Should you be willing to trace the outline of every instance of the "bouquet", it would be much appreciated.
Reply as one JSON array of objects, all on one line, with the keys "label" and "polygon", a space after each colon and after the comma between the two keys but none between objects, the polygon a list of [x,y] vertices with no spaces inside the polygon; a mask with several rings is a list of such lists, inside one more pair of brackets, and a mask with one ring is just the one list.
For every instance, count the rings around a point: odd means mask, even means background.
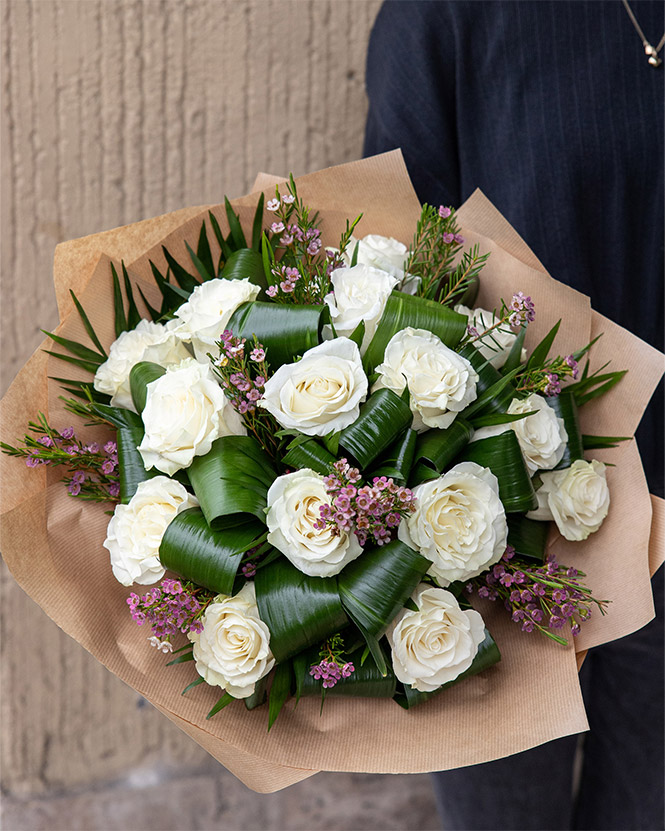
[{"label": "bouquet", "polygon": [[[385,715],[407,735],[411,770],[434,769],[493,758],[584,727],[570,633],[585,647],[636,628],[648,619],[648,521],[634,558],[643,608],[628,621],[609,564],[593,560],[593,542],[613,523],[611,540],[625,510],[625,488],[609,489],[606,464],[612,452],[639,481],[639,462],[625,446],[659,370],[647,347],[590,311],[587,300],[544,276],[538,263],[517,261],[500,248],[513,233],[487,205],[499,246],[468,227],[469,207],[417,206],[409,189],[398,228],[391,227],[379,198],[403,179],[398,159],[393,155],[276,185],[204,213],[132,263],[101,257],[84,291],[71,291],[72,310],[58,331],[49,335],[49,398],[20,446],[3,443],[3,451],[48,476],[48,546],[52,552],[65,499],[86,506],[77,527],[98,541],[83,554],[98,577],[89,581],[74,566],[65,582],[82,600],[66,627],[117,671],[118,667],[166,713],[254,787],[273,789],[255,770],[257,758],[280,768],[277,786],[320,768],[404,770],[402,762],[366,759],[372,745],[348,755],[338,740],[322,760],[320,736],[340,714],[364,736]],[[514,680],[535,672],[524,713],[531,727],[526,742],[496,737],[446,750],[418,746],[419,733],[441,718],[450,737],[465,729],[481,694],[484,714],[505,705]],[[641,384],[605,361],[607,336],[639,343]],[[325,198],[336,178],[355,180],[370,172],[380,181],[371,199],[356,182],[345,203]],[[536,688],[558,674],[555,717],[543,720]],[[633,409],[627,418],[605,417],[603,406],[624,387]],[[77,559],[62,526],[55,547]],[[592,628],[609,603],[614,625]],[[115,625],[101,636],[100,607]],[[103,597],[87,600],[93,583],[106,586]]]}]

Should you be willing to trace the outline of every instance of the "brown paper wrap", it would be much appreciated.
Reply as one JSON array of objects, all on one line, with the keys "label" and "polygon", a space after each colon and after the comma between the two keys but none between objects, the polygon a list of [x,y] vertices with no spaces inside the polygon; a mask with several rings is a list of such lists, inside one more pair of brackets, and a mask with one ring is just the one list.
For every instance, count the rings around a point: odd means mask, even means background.
[{"label": "brown paper wrap", "polygon": [[[276,791],[321,770],[403,773],[448,769],[503,757],[559,737],[588,729],[576,670],[585,649],[632,632],[654,616],[649,576],[662,561],[664,528],[662,500],[650,499],[634,443],[611,452],[612,509],[603,527],[584,544],[570,544],[553,531],[549,543],[561,561],[584,568],[596,595],[613,600],[608,615],[586,622],[577,643],[562,647],[539,636],[522,634],[499,607],[486,602],[479,607],[502,652],[501,663],[408,713],[387,700],[329,699],[321,716],[319,701],[289,702],[269,735],[264,707],[248,713],[241,704],[230,706],[208,722],[204,717],[218,697],[218,690],[202,685],[183,698],[179,693],[192,678],[191,664],[166,667],[163,655],[146,646],[145,633],[134,624],[126,610],[127,590],[114,581],[103,544],[108,518],[104,506],[72,500],[50,470],[28,470],[22,461],[2,456],[2,552],[17,582],[58,625],[255,791]],[[458,212],[465,238],[492,254],[483,274],[479,304],[489,308],[518,289],[533,296],[538,314],[529,338],[539,338],[560,316],[564,319],[554,349],[564,355],[583,345],[600,330],[605,333],[592,355],[595,366],[612,357],[614,369],[627,368],[630,373],[608,395],[583,410],[583,421],[593,423],[593,433],[631,435],[663,370],[662,355],[591,310],[588,299],[552,279],[519,236],[479,191]],[[84,335],[78,316],[72,311],[68,288],[73,286],[106,345],[113,341],[109,259],[122,257],[150,300],[156,290],[150,279],[149,259],[162,263],[162,242],[178,257],[186,258],[185,239],[194,245],[206,208],[182,211],[57,246],[55,261],[55,283],[61,317],[59,333],[76,340]],[[335,244],[347,218],[364,213],[357,234],[380,233],[410,243],[420,208],[399,151],[301,177],[297,182],[300,195],[323,215],[324,243]],[[45,375],[64,375],[61,365],[38,350],[19,374],[2,401],[2,437],[10,442],[19,437],[40,409],[60,429],[71,422],[58,399],[58,388]],[[233,201],[245,225],[250,223],[257,192]],[[262,175],[256,183],[271,196],[276,178]],[[224,206],[211,208],[224,228]]]}]

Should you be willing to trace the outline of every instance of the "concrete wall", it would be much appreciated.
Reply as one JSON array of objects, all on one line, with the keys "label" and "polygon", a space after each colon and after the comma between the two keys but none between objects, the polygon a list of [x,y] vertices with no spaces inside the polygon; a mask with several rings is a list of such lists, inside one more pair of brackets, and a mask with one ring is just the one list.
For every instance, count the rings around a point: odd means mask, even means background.
[{"label": "concrete wall", "polygon": [[[38,330],[58,323],[50,276],[54,246],[59,242],[189,205],[212,203],[247,191],[257,171],[299,174],[360,156],[365,112],[364,65],[368,36],[379,0],[6,0],[2,4],[2,116],[1,391],[43,337]],[[20,590],[4,571],[0,588],[2,633],[2,770],[6,827],[18,828],[112,828],[220,827],[226,808],[206,807],[211,825],[164,810],[148,817],[145,806],[133,815],[124,796],[125,814],[99,819],[119,798],[116,790],[88,799],[89,788],[122,783],[151,787],[177,771],[199,771],[208,764],[207,755],[68,638]],[[276,827],[267,815],[244,815],[226,828]],[[283,816],[284,827],[333,827],[322,812],[318,823],[311,812],[298,826]],[[79,802],[24,802],[35,797],[73,792]],[[407,827],[390,808],[391,817],[363,827]],[[195,803],[189,784],[173,785],[178,799]],[[219,802],[219,767],[205,767]],[[429,790],[408,789],[421,808]]]}]

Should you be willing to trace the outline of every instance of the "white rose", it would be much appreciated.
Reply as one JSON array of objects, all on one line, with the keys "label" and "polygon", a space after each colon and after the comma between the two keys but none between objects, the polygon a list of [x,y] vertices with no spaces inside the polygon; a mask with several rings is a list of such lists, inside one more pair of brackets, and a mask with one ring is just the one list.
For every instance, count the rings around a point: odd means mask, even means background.
[{"label": "white rose", "polygon": [[443,589],[433,588],[421,583],[411,597],[418,607],[418,612],[404,608],[392,622],[386,634],[392,650],[393,669],[397,678],[414,689],[423,692],[432,692],[442,685],[454,680],[470,667],[485,636],[483,618],[474,610],[462,610],[453,594]]},{"label": "white rose", "polygon": [[269,673],[275,663],[270,648],[270,635],[267,625],[260,619],[257,606],[254,584],[248,581],[236,596],[218,595],[206,609],[202,617],[203,630],[197,633],[190,631],[188,636],[193,645],[193,654],[197,671],[209,685],[220,687],[236,698],[246,698],[254,694],[256,682]]},{"label": "white rose", "polygon": [[[489,363],[497,369],[501,368],[505,363],[518,335],[509,330],[508,325],[504,324],[493,331],[480,341],[474,342],[474,346]],[[469,324],[474,326],[480,334],[499,322],[499,318],[495,316],[493,312],[481,308],[471,309],[460,304],[453,309],[458,313],[466,315],[469,319]],[[526,352],[523,348],[521,355],[523,361],[526,356]]]},{"label": "white rose", "polygon": [[517,438],[530,475],[534,474],[537,470],[549,470],[555,467],[561,460],[565,451],[568,437],[564,422],[542,396],[533,393],[524,399],[513,399],[508,409],[508,414],[517,414],[536,410],[534,414],[515,422],[478,429],[473,436],[473,441],[500,434],[512,428]]},{"label": "white rose", "polygon": [[362,553],[362,548],[354,533],[340,532],[328,526],[322,529],[316,527],[321,518],[320,506],[331,506],[331,499],[326,489],[322,476],[309,469],[302,469],[296,472],[278,477],[271,486],[267,495],[267,524],[269,531],[267,541],[284,554],[297,569],[310,576],[326,577],[338,574],[345,565]]},{"label": "white rose", "polygon": [[175,516],[182,511],[198,505],[198,501],[178,482],[162,475],[140,482],[135,493],[128,504],[118,504],[108,525],[106,538],[103,544],[110,552],[113,574],[122,585],[127,586],[137,583],[141,585],[150,585],[160,580],[166,572],[159,559],[159,548],[166,529]]},{"label": "white rose", "polygon": [[504,553],[507,542],[507,525],[504,507],[499,498],[498,480],[491,471],[472,462],[462,462],[440,477],[417,486],[413,492],[416,498],[416,510],[402,521],[398,529],[398,538],[433,562],[428,572],[443,586],[459,580],[465,580],[478,575],[497,562]]},{"label": "white rose", "polygon": [[386,272],[363,264],[352,267],[336,269],[330,274],[334,293],[326,296],[325,301],[329,308],[333,325],[339,336],[350,336],[362,320],[365,322],[365,332],[360,350],[364,354],[376,330],[384,310],[387,299],[398,280]]},{"label": "white rose", "polygon": [[559,471],[547,472],[540,474],[543,483],[536,493],[538,500],[538,508],[526,515],[530,518],[540,520],[554,520],[563,537],[571,541],[582,541],[600,528],[609,510],[610,496],[606,478],[605,465],[597,460],[590,461],[576,460],[569,468]]},{"label": "white rose", "polygon": [[361,402],[365,400],[368,386],[357,345],[349,339],[340,337],[308,350],[298,362],[281,366],[265,384],[264,396],[258,404],[268,410],[284,428],[293,429],[310,436],[321,436],[341,430],[354,422],[358,417]]},{"label": "white rose", "polygon": [[166,374],[147,385],[147,400],[142,415],[145,431],[144,437],[138,448],[146,469],[154,467],[170,475],[190,465],[194,457],[208,453],[214,440],[225,435],[247,435],[239,415],[233,408],[214,378],[208,366],[190,358],[176,366],[167,368]]},{"label": "white rose", "polygon": [[184,345],[166,326],[144,319],[134,329],[124,332],[111,345],[108,358],[96,371],[93,384],[96,390],[111,396],[111,406],[125,408],[136,412],[131,395],[129,378],[132,367],[141,361],[148,361],[167,367],[191,356]]},{"label": "white rose", "polygon": [[259,287],[251,283],[248,277],[241,280],[213,279],[204,282],[195,288],[187,301],[176,310],[175,315],[176,324],[173,330],[178,337],[192,344],[197,360],[208,364],[207,352],[216,355],[217,349],[215,345],[225,330],[233,313],[242,303],[254,300],[260,291]]},{"label": "white rose", "polygon": [[477,398],[476,387],[478,375],[469,361],[444,345],[440,339],[429,331],[409,327],[395,334],[386,347],[383,363],[375,368],[380,376],[372,389],[388,388],[400,394],[408,384],[410,396],[410,406],[414,416],[412,428],[420,432],[432,427],[443,429],[451,425],[457,414]]},{"label": "white rose", "polygon": [[368,235],[359,240],[352,236],[346,251],[345,259],[349,264],[357,243],[358,247],[357,264],[367,265],[381,270],[396,278],[399,290],[409,294],[414,294],[420,282],[420,278],[410,274],[405,274],[405,268],[410,252],[406,245],[393,238],[379,235]]}]

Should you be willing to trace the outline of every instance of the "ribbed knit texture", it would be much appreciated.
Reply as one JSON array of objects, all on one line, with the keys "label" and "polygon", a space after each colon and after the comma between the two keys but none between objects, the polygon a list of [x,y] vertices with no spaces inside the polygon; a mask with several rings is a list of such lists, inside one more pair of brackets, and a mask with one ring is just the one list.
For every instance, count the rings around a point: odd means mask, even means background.
[{"label": "ribbed knit texture", "polygon": [[[368,155],[401,147],[420,200],[459,206],[478,186],[509,220],[554,277],[589,295],[595,309],[663,350],[663,99],[665,67],[649,67],[639,38],[621,2],[549,2],[545,0],[510,2],[401,2],[391,0],[383,5],[375,25],[368,52],[367,85],[370,103],[364,154]],[[651,491],[663,496],[663,387],[662,382],[637,433]],[[630,2],[646,37],[656,45],[665,27],[662,2]],[[620,354],[609,369],[621,369]]]}]

